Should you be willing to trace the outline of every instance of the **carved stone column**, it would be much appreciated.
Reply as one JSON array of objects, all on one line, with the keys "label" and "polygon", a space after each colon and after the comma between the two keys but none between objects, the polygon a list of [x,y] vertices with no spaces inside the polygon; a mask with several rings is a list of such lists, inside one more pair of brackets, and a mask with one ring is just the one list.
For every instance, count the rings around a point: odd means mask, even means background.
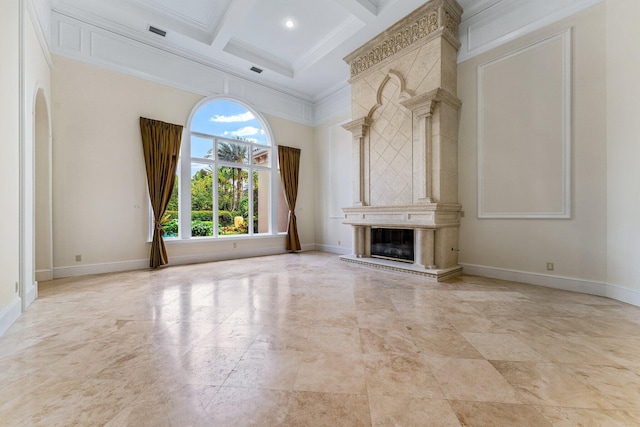
[{"label": "carved stone column", "polygon": [[414,248],[415,265],[429,269],[433,269],[437,268],[435,264],[435,229],[420,228],[414,229],[414,237],[415,241]]},{"label": "carved stone column", "polygon": [[365,146],[365,139],[372,120],[368,117],[363,117],[343,125],[344,128],[352,133],[353,140],[352,147],[352,164],[358,166],[357,171],[354,171],[357,178],[353,182],[353,198],[354,206],[366,206],[365,182],[366,170],[365,154],[367,149]]},{"label": "carved stone column", "polygon": [[366,256],[370,253],[366,246],[366,228],[363,226],[352,226],[353,238],[353,255],[358,258]]}]

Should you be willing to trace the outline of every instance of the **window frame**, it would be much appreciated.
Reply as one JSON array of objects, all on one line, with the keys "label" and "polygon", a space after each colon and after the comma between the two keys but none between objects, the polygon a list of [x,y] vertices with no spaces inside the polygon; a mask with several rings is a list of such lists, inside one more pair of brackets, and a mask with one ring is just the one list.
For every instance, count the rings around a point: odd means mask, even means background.
[{"label": "window frame", "polygon": [[[277,159],[277,146],[268,123],[262,114],[242,100],[228,96],[210,96],[199,101],[192,109],[183,132],[179,163],[175,185],[179,185],[178,235],[165,240],[166,242],[207,241],[218,241],[222,239],[237,239],[258,238],[283,234],[278,231],[278,195],[279,171]],[[235,103],[241,106],[251,113],[260,124],[265,135],[267,145],[260,144],[221,136],[196,132],[191,130],[193,120],[197,112],[206,105],[218,101],[227,101]],[[239,167],[247,170],[249,179],[248,198],[249,210],[248,234],[220,235],[218,228],[218,187],[217,172],[219,167]],[[213,235],[204,237],[191,235],[191,168],[194,163],[206,165],[210,165],[214,174],[212,178],[213,194],[212,207]],[[258,233],[254,230],[252,217],[256,214],[253,210],[253,172],[269,171],[268,224],[269,228],[268,232]],[[248,145],[249,159],[248,163],[236,163],[218,160],[217,149],[219,142]],[[191,136],[212,140],[213,155],[211,159],[192,157],[191,148]],[[252,147],[260,147],[269,150],[269,166],[255,165],[252,153]]]}]

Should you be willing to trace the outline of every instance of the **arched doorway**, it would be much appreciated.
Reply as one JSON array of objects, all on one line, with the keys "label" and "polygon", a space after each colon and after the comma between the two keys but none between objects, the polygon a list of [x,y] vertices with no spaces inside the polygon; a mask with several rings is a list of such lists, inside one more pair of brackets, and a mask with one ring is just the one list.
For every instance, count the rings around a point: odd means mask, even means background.
[{"label": "arched doorway", "polygon": [[34,247],[35,269],[35,281],[51,280],[53,276],[52,233],[52,226],[51,153],[50,122],[47,104],[44,93],[41,88],[36,94],[34,109],[34,217]]}]

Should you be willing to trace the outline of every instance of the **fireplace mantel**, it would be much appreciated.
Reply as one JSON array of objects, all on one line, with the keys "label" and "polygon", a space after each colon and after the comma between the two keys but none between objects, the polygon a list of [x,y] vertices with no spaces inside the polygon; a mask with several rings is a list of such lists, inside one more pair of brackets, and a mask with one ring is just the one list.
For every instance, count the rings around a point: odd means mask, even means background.
[{"label": "fireplace mantel", "polygon": [[[344,222],[353,228],[353,254],[344,256],[342,260],[419,274],[440,280],[462,272],[458,263],[458,235],[461,207],[458,203],[458,174],[457,167],[458,113],[461,103],[457,96],[457,52],[460,45],[456,38],[462,10],[456,0],[431,0],[375,38],[345,58],[351,69],[352,121],[342,126],[352,133],[353,206],[344,208]],[[409,263],[371,258],[371,228],[393,228],[413,230],[415,259]]]},{"label": "fireplace mantel", "polygon": [[431,203],[422,205],[394,206],[363,206],[342,208],[346,218],[343,223],[352,225],[369,226],[382,226],[394,228],[425,228],[458,227],[460,224],[460,205]]}]

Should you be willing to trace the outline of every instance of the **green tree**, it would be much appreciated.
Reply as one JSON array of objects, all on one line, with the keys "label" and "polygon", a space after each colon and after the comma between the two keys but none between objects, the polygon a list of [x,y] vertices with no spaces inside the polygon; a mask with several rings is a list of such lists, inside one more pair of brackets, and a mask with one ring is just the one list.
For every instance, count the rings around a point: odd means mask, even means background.
[{"label": "green tree", "polygon": [[167,208],[168,211],[178,211],[179,201],[179,177],[177,174],[176,176],[173,188],[169,202]]},{"label": "green tree", "polygon": [[208,168],[204,168],[197,171],[193,176],[191,180],[191,211],[212,210],[213,201],[212,184],[212,171]]}]

